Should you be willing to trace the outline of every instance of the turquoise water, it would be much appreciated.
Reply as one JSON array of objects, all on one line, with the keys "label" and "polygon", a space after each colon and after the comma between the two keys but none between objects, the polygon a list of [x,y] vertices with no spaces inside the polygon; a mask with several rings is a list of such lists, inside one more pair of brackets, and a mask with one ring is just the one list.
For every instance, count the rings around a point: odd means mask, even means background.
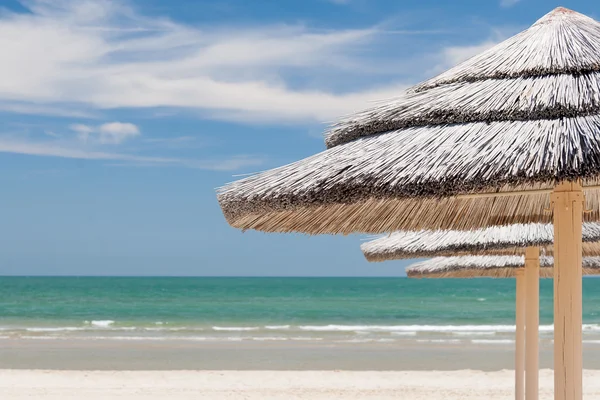
[{"label": "turquoise water", "polygon": [[[144,339],[153,340],[352,340],[360,341],[429,340],[494,340],[505,342],[511,339],[514,328],[514,279],[452,279],[412,280],[404,278],[122,278],[2,277],[0,281],[0,337],[25,339],[46,338],[76,338],[128,340]],[[589,341],[600,339],[600,279],[584,279],[584,330]],[[552,335],[552,280],[541,280],[540,299],[542,334]]]}]

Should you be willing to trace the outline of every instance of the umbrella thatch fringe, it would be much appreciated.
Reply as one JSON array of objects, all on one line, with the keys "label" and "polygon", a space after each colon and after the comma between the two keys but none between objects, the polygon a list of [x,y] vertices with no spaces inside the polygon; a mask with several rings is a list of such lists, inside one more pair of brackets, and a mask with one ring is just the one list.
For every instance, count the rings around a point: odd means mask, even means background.
[{"label": "umbrella thatch fringe", "polygon": [[[413,278],[465,278],[484,277],[503,278],[514,277],[519,269],[523,268],[525,264],[524,256],[460,256],[456,257],[438,257],[413,264],[406,268],[407,276]],[[582,261],[583,275],[600,275],[600,257],[585,257]],[[553,257],[540,257],[540,277],[547,278],[553,278]]]},{"label": "umbrella thatch fringe", "polygon": [[471,83],[462,82],[442,86],[422,92],[411,93],[392,101],[384,103],[340,121],[327,132],[325,142],[329,148],[369,135],[412,127],[449,124],[462,124],[475,122],[516,121],[551,119],[599,114],[600,110],[600,72],[580,75],[557,75],[527,78],[516,78],[504,80],[488,80]]},{"label": "umbrella thatch fringe", "polygon": [[[415,232],[402,231],[381,237],[361,245],[361,249],[367,260],[371,262],[377,262],[400,259],[466,255],[524,255],[526,247],[533,246],[541,247],[544,254],[552,256],[553,230],[553,224],[517,224],[508,226],[494,227],[470,231],[440,230],[436,231],[426,230]],[[600,223],[586,223],[583,227],[583,256],[600,256]]]},{"label": "umbrella thatch fringe", "polygon": [[[219,197],[227,221],[236,228],[272,232],[301,232],[311,234],[349,234],[357,232],[370,233],[391,233],[399,230],[446,229],[466,230],[498,225],[506,225],[518,223],[526,224],[539,222],[544,223],[552,223],[552,213],[546,210],[550,203],[549,195],[545,194],[467,199],[452,197],[440,199],[425,198],[401,199],[370,198],[359,202],[324,205],[302,206],[287,202],[284,196],[276,197],[270,202],[256,198],[240,200],[234,197],[230,200],[228,192]],[[591,211],[583,215],[586,221],[600,221],[600,199],[598,190],[586,191],[586,208]]]},{"label": "umbrella thatch fringe", "polygon": [[[274,232],[337,233],[374,233],[426,229],[472,229],[487,226],[551,221],[552,215],[544,211],[550,202],[548,194],[524,195],[502,198],[450,198],[456,195],[551,188],[561,181],[582,180],[584,184],[598,185],[600,178],[600,139],[599,88],[594,86],[600,67],[600,24],[582,15],[558,8],[527,31],[439,76],[415,88],[413,92],[428,91],[440,86],[454,84],[461,87],[456,98],[447,92],[437,100],[426,94],[411,94],[397,102],[408,102],[408,111],[395,115],[393,105],[375,116],[375,125],[380,124],[385,131],[399,121],[409,127],[359,138],[300,161],[243,179],[218,189],[218,198],[227,221],[234,227]],[[600,220],[599,193],[590,191],[587,195],[588,221]],[[538,91],[509,94],[510,82],[506,83],[502,79],[515,79],[515,89]],[[458,112],[465,108],[464,122]],[[357,119],[360,123],[369,124],[363,117]],[[430,98],[430,108],[422,102]],[[490,94],[480,93],[484,86]],[[410,126],[415,120],[420,126]]]}]

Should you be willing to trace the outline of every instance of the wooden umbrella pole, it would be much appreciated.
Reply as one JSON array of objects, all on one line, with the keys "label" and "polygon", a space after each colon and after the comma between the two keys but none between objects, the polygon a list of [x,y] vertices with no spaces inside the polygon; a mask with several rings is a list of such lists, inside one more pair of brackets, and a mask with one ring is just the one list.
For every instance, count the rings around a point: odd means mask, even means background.
[{"label": "wooden umbrella pole", "polygon": [[581,185],[576,182],[566,182],[558,185],[551,196],[554,209],[554,259],[555,263],[554,272],[554,368],[555,400],[582,400],[582,220],[584,197]]},{"label": "wooden umbrella pole", "polygon": [[516,326],[515,341],[516,345],[515,350],[515,400],[523,400],[525,393],[525,335],[526,291],[525,272],[523,268],[519,268],[516,273]]},{"label": "wooden umbrella pole", "polygon": [[525,367],[526,371],[525,376],[526,400],[538,400],[539,392],[539,280],[540,270],[539,247],[529,247],[526,249],[525,260],[526,304],[526,318],[525,329],[526,333],[525,346],[526,350]]}]

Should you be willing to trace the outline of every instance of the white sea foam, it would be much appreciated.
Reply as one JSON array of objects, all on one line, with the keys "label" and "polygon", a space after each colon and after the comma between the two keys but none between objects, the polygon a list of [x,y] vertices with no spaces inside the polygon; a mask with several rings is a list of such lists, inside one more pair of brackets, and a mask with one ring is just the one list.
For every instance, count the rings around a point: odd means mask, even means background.
[{"label": "white sea foam", "polygon": [[67,337],[63,336],[32,336],[24,335],[19,337],[20,339],[37,340],[63,340],[68,339]]},{"label": "white sea foam", "polygon": [[[417,333],[421,332],[428,333],[456,333],[463,332],[466,334],[474,334],[479,333],[483,334],[504,333],[508,333],[515,332],[515,325],[304,325],[297,328],[303,331],[326,332],[391,332],[395,334],[399,332],[406,332]],[[600,332],[600,325],[596,324],[584,324],[582,329],[586,332]],[[553,332],[553,325],[541,325],[539,328],[540,332]]]},{"label": "white sea foam", "polygon": [[291,337],[290,340],[299,341],[322,341],[323,339],[324,338],[314,337]]},{"label": "white sea foam", "polygon": [[394,331],[389,333],[392,335],[399,336],[416,336],[417,334],[417,332],[413,331]]},{"label": "white sea foam", "polygon": [[496,334],[498,332],[494,331],[456,331],[451,333],[453,334],[451,335],[460,336],[492,336]]},{"label": "white sea foam", "polygon": [[216,331],[255,331],[261,329],[258,327],[225,327],[213,326],[212,329]]},{"label": "white sea foam", "polygon": [[108,328],[116,322],[112,320],[93,320],[91,321],[85,321],[85,323],[95,327],[106,328]]},{"label": "white sea foam", "polygon": [[156,332],[169,332],[188,331],[202,331],[205,329],[197,327],[190,328],[192,327],[147,327],[143,328],[140,328],[145,331]]},{"label": "white sea foam", "polygon": [[420,343],[461,343],[461,340],[457,339],[417,339],[416,341]]},{"label": "white sea foam", "polygon": [[286,341],[289,339],[286,337],[252,337],[251,339],[255,341]]},{"label": "white sea foam", "polygon": [[80,339],[99,340],[105,340],[128,341],[206,341],[212,339],[207,337],[191,336],[170,337],[160,336],[94,336],[90,337],[83,337]]},{"label": "white sea foam", "polygon": [[[112,331],[134,331],[140,328],[134,327],[113,327],[106,321],[92,321],[85,327],[74,327],[70,326],[64,327],[38,327],[18,328],[14,328],[13,331],[17,331],[24,330],[28,332],[64,332],[87,331],[92,331],[100,329],[104,330],[108,329]],[[95,324],[94,322],[100,322]]]},{"label": "white sea foam", "polygon": [[[290,336],[301,337],[303,331],[308,337],[325,335],[335,338],[336,333],[344,339],[343,335],[355,335],[360,338],[370,338],[370,335],[379,336],[386,335],[411,337],[422,335],[433,335],[433,339],[442,338],[447,335],[462,338],[501,335],[514,333],[515,325],[339,325],[335,324],[325,325],[304,325],[298,326],[288,325],[246,326],[213,326],[209,328],[197,326],[169,326],[152,323],[148,326],[115,326],[115,321],[109,320],[86,321],[80,326],[23,326],[1,327],[2,334],[15,334],[20,335],[26,332],[40,334],[46,333],[59,336],[74,337],[81,331],[88,332],[92,335],[100,336],[105,332],[110,339],[110,333],[127,332],[140,332],[141,338],[144,332],[156,336],[163,334],[170,340],[174,339],[173,335],[184,335],[197,336],[193,332],[236,332],[244,340],[255,340],[255,331],[272,332],[277,337],[287,336],[289,340],[293,340]],[[591,339],[600,338],[600,324],[583,324],[584,337]],[[553,325],[543,325],[539,328],[542,337],[548,338],[553,332]],[[228,340],[221,337],[219,340]]]},{"label": "white sea foam", "polygon": [[358,331],[381,332],[466,332],[512,332],[516,329],[514,325],[393,325],[395,326],[377,325],[326,325],[322,326],[299,326],[299,329],[304,331],[333,332],[339,331],[344,332]]},{"label": "white sea foam", "polygon": [[388,343],[397,341],[393,339],[380,338],[382,339],[368,338],[360,339],[356,338],[358,339],[352,339],[335,341],[338,343],[375,343],[373,342],[382,343]]},{"label": "white sea foam", "polygon": [[75,340],[94,341],[207,341],[211,340],[220,341],[224,339],[220,338],[216,338],[193,336],[165,337],[167,336],[79,336],[75,337],[57,336],[29,336],[25,335],[20,337],[20,339],[37,340],[70,340],[77,339]]},{"label": "white sea foam", "polygon": [[25,328],[25,331],[30,332],[56,332],[75,331],[80,331],[85,330],[85,328],[79,327],[33,327],[29,328]]},{"label": "white sea foam", "polygon": [[582,327],[583,331],[600,331],[600,325],[596,324],[583,324]]},{"label": "white sea foam", "polygon": [[472,342],[470,343],[477,344],[510,344],[515,343],[515,341],[510,339],[506,339],[488,340],[478,339],[474,339],[470,341]]}]

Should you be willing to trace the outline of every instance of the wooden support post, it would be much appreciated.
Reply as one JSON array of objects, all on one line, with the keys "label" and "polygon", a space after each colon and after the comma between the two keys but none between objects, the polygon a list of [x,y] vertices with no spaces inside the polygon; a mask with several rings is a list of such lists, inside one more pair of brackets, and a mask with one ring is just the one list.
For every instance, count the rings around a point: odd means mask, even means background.
[{"label": "wooden support post", "polygon": [[540,265],[539,262],[539,247],[529,247],[526,249],[525,260],[526,304],[526,321],[525,325],[526,337],[525,343],[526,353],[525,378],[526,400],[538,400],[539,394],[539,272]]},{"label": "wooden support post", "polygon": [[580,184],[576,182],[565,182],[556,186],[551,196],[551,200],[553,204],[554,226],[554,359],[554,380],[555,400],[582,400],[582,222],[584,199],[583,192]]},{"label": "wooden support post", "polygon": [[525,392],[525,343],[526,297],[526,290],[525,273],[524,269],[518,269],[516,272],[516,314],[515,353],[515,400],[524,400]]}]

